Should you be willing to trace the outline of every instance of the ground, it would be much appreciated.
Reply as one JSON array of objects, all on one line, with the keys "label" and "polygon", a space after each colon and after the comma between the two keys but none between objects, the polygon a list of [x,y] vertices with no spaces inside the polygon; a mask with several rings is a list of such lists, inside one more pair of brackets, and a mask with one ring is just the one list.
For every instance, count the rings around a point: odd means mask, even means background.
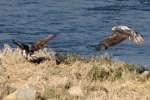
[{"label": "ground", "polygon": [[12,93],[17,89],[21,87],[25,84],[31,84],[37,91],[40,95],[43,100],[150,100],[150,82],[149,78],[150,74],[147,68],[141,65],[128,64],[128,63],[118,60],[112,58],[108,56],[104,56],[89,58],[84,58],[79,55],[73,54],[73,53],[61,56],[62,61],[60,64],[56,64],[56,59],[55,54],[52,50],[46,49],[48,50],[42,50],[34,54],[41,57],[47,57],[48,59],[38,64],[29,62],[24,59],[21,54],[20,50],[15,48],[15,50],[7,45],[5,45],[4,49],[1,50],[0,55],[0,100],[8,95]]}]

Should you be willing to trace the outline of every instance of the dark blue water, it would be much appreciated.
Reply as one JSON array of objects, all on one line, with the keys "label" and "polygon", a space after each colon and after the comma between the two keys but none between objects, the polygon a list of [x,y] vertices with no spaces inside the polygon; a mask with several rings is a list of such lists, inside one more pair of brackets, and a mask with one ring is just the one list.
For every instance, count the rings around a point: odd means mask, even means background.
[{"label": "dark blue water", "polygon": [[41,36],[46,35],[50,32],[57,34],[57,38],[53,41],[49,42],[48,47],[49,47],[59,52],[75,52],[80,54],[89,56],[93,55],[97,55],[101,53],[101,51],[97,51],[94,49],[87,46],[89,44],[95,44],[111,33],[111,28],[116,25],[121,25],[121,24],[130,26],[143,34],[145,38],[145,42],[144,45],[140,46],[133,45],[133,43],[126,41],[114,47],[110,48],[107,52],[111,53],[113,56],[131,63],[137,63],[141,64],[150,65],[150,51],[149,53],[150,45],[150,33],[149,35],[150,29],[150,0],[0,0],[0,47],[2,48],[4,43],[8,43],[14,47],[11,42],[12,38],[26,42],[31,42]]}]

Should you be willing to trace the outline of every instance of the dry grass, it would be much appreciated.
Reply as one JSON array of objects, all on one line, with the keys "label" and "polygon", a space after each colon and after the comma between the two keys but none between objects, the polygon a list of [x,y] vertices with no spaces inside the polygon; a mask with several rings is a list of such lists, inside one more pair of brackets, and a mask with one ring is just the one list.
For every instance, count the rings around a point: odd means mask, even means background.
[{"label": "dry grass", "polygon": [[109,58],[101,57],[97,57],[89,59],[86,59],[74,54],[67,54],[60,57],[63,62],[58,65],[56,64],[55,59],[54,52],[50,50],[42,50],[36,53],[36,55],[41,56],[48,57],[49,59],[39,64],[35,64],[27,61],[23,58],[19,49],[13,49],[6,45],[4,49],[0,53],[0,100],[6,95],[10,94],[16,88],[18,88],[27,83],[32,85],[41,93],[42,97],[46,100],[150,100],[150,86],[149,73],[146,68],[140,65],[134,65],[128,64],[122,61],[117,61]]}]

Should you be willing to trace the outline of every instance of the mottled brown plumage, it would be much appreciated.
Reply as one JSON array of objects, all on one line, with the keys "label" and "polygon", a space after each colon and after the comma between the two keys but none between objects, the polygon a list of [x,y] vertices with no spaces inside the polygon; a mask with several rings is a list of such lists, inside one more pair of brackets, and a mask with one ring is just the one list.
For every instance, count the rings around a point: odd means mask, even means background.
[{"label": "mottled brown plumage", "polygon": [[47,36],[39,39],[39,40],[32,44],[32,47],[34,51],[36,51],[44,47],[44,45],[48,43],[49,40],[51,40],[56,37],[56,35],[50,34]]},{"label": "mottled brown plumage", "polygon": [[118,27],[113,27],[112,30],[112,34],[111,35],[107,37],[99,43],[100,48],[102,48],[106,49],[110,47],[118,44],[127,39],[131,40],[133,42],[138,45],[138,44],[142,44],[144,41],[144,40],[143,36],[139,33],[130,28],[126,26],[116,26]]}]

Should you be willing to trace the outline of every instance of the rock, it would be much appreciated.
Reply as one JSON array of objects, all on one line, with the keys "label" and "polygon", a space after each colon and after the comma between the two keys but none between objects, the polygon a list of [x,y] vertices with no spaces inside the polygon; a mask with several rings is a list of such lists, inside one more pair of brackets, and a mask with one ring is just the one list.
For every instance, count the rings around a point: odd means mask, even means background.
[{"label": "rock", "polygon": [[145,71],[142,73],[142,77],[145,78],[149,78],[150,76],[150,72],[149,71]]},{"label": "rock", "polygon": [[3,99],[4,100],[35,100],[36,98],[36,91],[33,87],[29,85],[26,85],[21,88],[17,90]]},{"label": "rock", "polygon": [[71,94],[69,95],[76,96],[83,96],[83,92],[80,86],[74,86],[72,87],[67,91]]}]

